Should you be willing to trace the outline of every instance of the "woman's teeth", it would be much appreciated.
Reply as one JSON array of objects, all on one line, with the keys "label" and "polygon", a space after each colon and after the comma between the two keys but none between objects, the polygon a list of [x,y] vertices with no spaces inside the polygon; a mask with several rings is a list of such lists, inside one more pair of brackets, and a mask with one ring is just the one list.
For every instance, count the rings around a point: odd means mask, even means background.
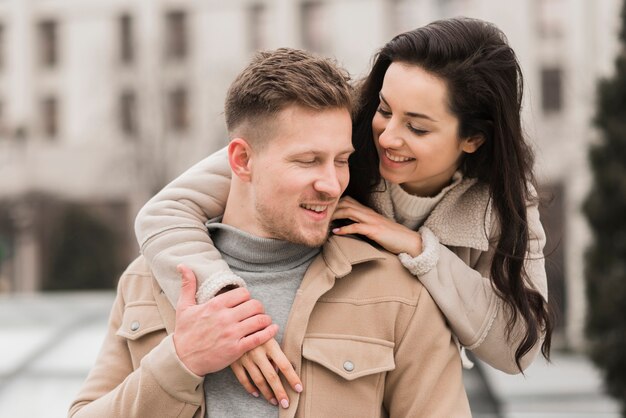
[{"label": "woman's teeth", "polygon": [[386,150],[385,153],[386,157],[392,161],[397,162],[406,162],[412,160],[414,159],[412,158],[400,156],[396,156],[389,153],[390,152]]}]

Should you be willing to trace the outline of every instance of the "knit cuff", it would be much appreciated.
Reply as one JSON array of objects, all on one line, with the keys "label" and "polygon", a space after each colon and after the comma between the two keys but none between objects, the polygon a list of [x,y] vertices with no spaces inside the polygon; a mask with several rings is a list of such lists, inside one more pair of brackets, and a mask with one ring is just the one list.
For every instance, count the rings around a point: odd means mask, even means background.
[{"label": "knit cuff", "polygon": [[402,264],[415,276],[421,276],[427,273],[436,266],[439,258],[439,240],[429,228],[423,226],[417,231],[421,234],[423,250],[421,254],[416,257],[413,257],[406,253],[400,253],[398,256]]},{"label": "knit cuff", "polygon": [[198,304],[206,302],[217,295],[219,291],[228,286],[241,287],[246,287],[246,284],[243,279],[231,271],[229,270],[223,270],[214,273],[205,281],[201,284],[196,293],[196,299]]}]

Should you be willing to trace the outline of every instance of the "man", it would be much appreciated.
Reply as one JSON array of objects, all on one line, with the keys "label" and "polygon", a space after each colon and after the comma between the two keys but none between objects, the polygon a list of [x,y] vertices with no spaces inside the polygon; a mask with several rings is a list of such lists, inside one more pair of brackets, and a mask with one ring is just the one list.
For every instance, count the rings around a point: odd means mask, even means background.
[{"label": "man", "polygon": [[[246,279],[250,291],[238,287],[197,306],[195,302],[196,278],[183,267],[183,286],[175,311],[141,257],[131,264],[121,278],[103,349],[79,396],[70,409],[70,416],[175,417],[297,416],[302,417],[429,417],[470,416],[469,407],[462,383],[460,357],[443,317],[424,287],[392,255],[351,237],[328,237],[329,222],[334,209],[349,180],[348,157],[353,151],[351,140],[351,118],[352,100],[347,79],[327,61],[297,50],[283,49],[259,54],[232,85],[227,98],[226,115],[231,141],[227,149],[232,181],[223,218],[211,221],[208,226],[215,245],[231,269]],[[289,389],[290,405],[281,410],[248,395],[227,367],[242,354],[277,335],[278,330],[249,292],[258,294],[282,332],[282,347],[305,386],[301,393]]]}]

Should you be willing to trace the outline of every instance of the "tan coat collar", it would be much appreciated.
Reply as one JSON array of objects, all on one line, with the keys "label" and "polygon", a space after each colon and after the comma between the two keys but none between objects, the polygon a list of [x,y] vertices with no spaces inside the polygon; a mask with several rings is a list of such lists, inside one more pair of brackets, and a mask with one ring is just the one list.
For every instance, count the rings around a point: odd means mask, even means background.
[{"label": "tan coat collar", "polygon": [[[464,178],[459,184],[449,190],[437,206],[433,210],[424,223],[438,238],[440,242],[445,245],[477,249],[481,251],[488,251],[491,225],[492,208],[488,185],[479,182],[475,179]],[[391,219],[395,219],[389,188],[384,179],[379,188],[382,191],[373,193],[371,199],[373,208],[383,215]]]},{"label": "tan coat collar", "polygon": [[332,271],[336,278],[344,277],[350,273],[353,265],[359,264],[365,262],[384,258],[383,253],[369,244],[359,239],[352,237],[331,236],[323,248],[322,255],[329,269]]}]

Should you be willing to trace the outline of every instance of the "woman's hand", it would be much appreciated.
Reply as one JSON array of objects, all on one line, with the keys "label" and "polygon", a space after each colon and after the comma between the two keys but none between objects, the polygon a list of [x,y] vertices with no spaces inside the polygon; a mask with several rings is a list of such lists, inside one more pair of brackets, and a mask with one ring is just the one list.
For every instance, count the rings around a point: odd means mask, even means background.
[{"label": "woman's hand", "polygon": [[361,204],[351,197],[345,197],[340,200],[334,213],[332,219],[350,219],[356,223],[333,229],[333,233],[337,235],[359,234],[367,237],[376,242],[387,250],[395,254],[407,253],[413,257],[420,255],[422,251],[422,241],[420,233],[410,229],[391,220],[369,208]]},{"label": "woman's hand", "polygon": [[[260,396],[259,395],[257,388],[266,399],[275,406],[279,404],[284,408],[289,408],[289,401],[286,392],[278,375],[278,371],[282,372],[288,382],[297,393],[303,390],[301,382],[292,365],[288,360],[276,340],[273,337],[271,340],[247,352],[235,362],[231,364],[231,368],[239,381],[248,393],[256,397]],[[254,385],[250,382],[250,378],[252,378]]]}]

